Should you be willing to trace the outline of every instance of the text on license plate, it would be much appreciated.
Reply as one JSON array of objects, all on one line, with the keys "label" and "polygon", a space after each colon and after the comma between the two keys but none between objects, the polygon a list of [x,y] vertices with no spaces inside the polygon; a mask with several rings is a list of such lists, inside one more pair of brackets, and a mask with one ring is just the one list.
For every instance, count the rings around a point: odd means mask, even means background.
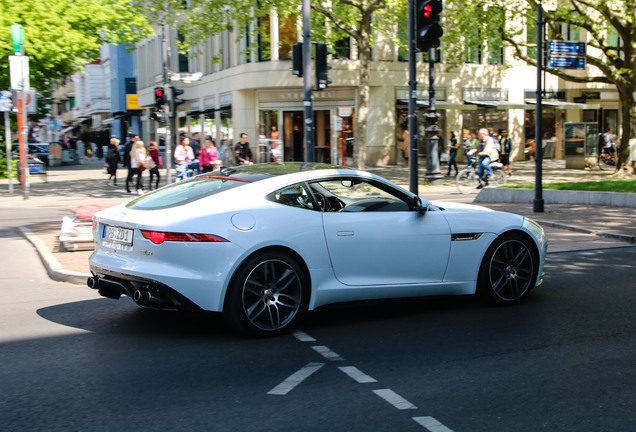
[{"label": "text on license plate", "polygon": [[119,227],[111,226],[105,226],[103,236],[104,239],[108,241],[119,243],[127,245],[132,245],[133,234],[133,230]]}]

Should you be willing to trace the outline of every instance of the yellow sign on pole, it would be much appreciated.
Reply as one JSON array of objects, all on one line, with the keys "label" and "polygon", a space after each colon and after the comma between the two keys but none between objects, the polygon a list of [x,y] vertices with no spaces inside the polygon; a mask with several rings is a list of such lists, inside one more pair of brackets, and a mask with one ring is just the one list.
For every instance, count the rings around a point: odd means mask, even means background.
[{"label": "yellow sign on pole", "polygon": [[127,105],[127,109],[130,110],[139,110],[143,109],[138,105],[138,95],[136,94],[128,94],[126,95]]}]

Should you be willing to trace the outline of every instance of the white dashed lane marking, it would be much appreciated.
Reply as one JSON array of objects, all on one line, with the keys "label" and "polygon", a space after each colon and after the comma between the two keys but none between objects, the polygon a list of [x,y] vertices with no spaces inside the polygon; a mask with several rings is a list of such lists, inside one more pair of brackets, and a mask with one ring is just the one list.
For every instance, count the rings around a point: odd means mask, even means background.
[{"label": "white dashed lane marking", "polygon": [[309,363],[304,367],[296,372],[286,379],[281,383],[268,392],[268,394],[275,395],[285,395],[292,390],[307,378],[324,366],[324,363]]},{"label": "white dashed lane marking", "polygon": [[333,361],[342,361],[343,359],[342,357],[325,346],[313,346],[312,348],[321,355],[328,360]]},{"label": "white dashed lane marking", "polygon": [[392,405],[396,408],[400,410],[413,409],[418,408],[412,404],[408,401],[393,391],[389,389],[379,389],[377,390],[373,390],[374,393]]},{"label": "white dashed lane marking", "polygon": [[345,367],[339,367],[340,370],[346,374],[359,383],[370,383],[377,382],[377,380],[367,375],[362,372],[357,368],[353,366],[349,366]]},{"label": "white dashed lane marking", "polygon": [[452,432],[454,431],[448,428],[432,417],[427,416],[423,417],[413,417],[413,420],[431,432]]},{"label": "white dashed lane marking", "polygon": [[304,342],[314,342],[317,340],[304,332],[299,330],[297,330],[292,332],[292,333],[299,341]]}]

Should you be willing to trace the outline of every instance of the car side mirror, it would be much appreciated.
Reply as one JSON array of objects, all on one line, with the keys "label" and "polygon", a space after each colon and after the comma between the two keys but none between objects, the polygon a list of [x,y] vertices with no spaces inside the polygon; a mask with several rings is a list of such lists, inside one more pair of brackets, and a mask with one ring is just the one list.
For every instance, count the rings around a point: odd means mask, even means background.
[{"label": "car side mirror", "polygon": [[427,210],[427,206],[425,206],[420,196],[415,196],[413,200],[413,210],[415,211],[419,214],[424,214]]}]

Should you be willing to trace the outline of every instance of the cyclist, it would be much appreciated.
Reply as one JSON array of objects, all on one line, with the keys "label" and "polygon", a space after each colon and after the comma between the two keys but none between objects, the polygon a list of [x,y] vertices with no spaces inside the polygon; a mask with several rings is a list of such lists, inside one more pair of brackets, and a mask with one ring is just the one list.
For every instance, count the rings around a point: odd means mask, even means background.
[{"label": "cyclist", "polygon": [[608,127],[605,132],[602,136],[602,143],[603,145],[602,150],[602,154],[608,155],[604,157],[614,160],[616,163],[616,141],[614,136],[610,127]]},{"label": "cyclist", "polygon": [[[489,135],[489,131],[485,128],[479,129],[479,141],[476,149],[470,151],[469,154],[473,154],[476,153],[479,157],[478,173],[481,179],[484,181],[485,185],[488,185],[488,176],[492,176],[493,172],[490,166],[491,161],[497,160],[499,158],[499,154],[496,149],[493,139]],[[484,171],[485,169],[488,175],[484,176]],[[478,188],[482,187],[481,183]]]}]

